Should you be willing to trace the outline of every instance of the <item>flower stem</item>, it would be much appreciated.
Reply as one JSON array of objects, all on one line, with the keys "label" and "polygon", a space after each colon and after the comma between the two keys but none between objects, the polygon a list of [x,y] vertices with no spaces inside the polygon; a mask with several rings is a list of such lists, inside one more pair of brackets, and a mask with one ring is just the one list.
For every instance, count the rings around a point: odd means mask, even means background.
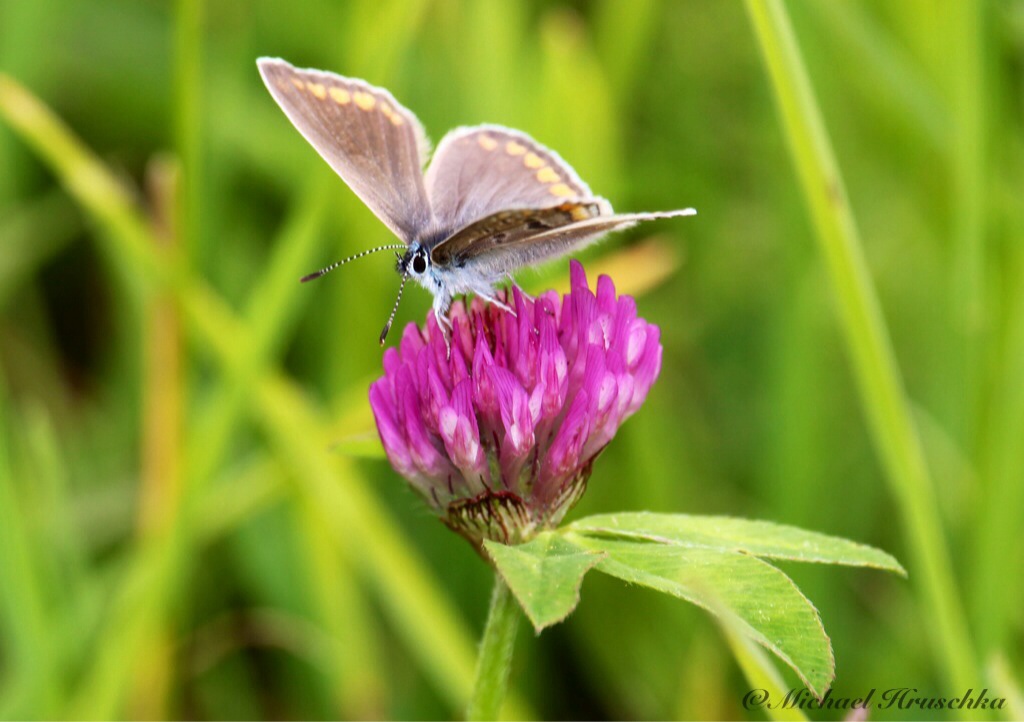
[{"label": "flower stem", "polygon": [[494,588],[487,620],[480,646],[473,692],[467,710],[466,716],[468,720],[496,720],[506,693],[513,650],[519,619],[517,604],[504,580],[496,571]]}]

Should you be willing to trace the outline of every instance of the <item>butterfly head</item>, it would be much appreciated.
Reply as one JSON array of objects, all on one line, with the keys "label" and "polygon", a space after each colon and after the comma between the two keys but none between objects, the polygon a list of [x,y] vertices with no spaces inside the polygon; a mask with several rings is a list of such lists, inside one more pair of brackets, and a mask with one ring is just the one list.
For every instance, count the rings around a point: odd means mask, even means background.
[{"label": "butterfly head", "polygon": [[399,306],[406,281],[411,277],[424,285],[430,287],[426,281],[431,267],[430,254],[428,249],[417,241],[409,245],[404,254],[396,252],[396,271],[401,275],[401,282],[397,296],[389,318],[380,335],[380,343],[383,345],[394,320],[395,315]]},{"label": "butterfly head", "polygon": [[404,254],[396,254],[398,258],[396,266],[396,270],[403,276],[410,276],[417,280],[424,278],[428,274],[431,265],[430,254],[426,247],[417,242],[413,242],[408,248]]}]

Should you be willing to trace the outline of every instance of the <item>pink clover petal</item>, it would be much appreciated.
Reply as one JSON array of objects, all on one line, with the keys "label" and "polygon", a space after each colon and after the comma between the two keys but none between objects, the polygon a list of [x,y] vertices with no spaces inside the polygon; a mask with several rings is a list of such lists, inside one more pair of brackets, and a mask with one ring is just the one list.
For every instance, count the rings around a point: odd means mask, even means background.
[{"label": "pink clover petal", "polygon": [[544,417],[546,384],[542,378],[534,387],[529,396],[529,400],[528,404],[531,422],[535,429]]},{"label": "pink clover petal", "polygon": [[573,292],[579,290],[584,291],[589,293],[589,287],[585,271],[582,264],[573,258],[570,262],[570,287]]},{"label": "pink clover petal", "polygon": [[581,391],[573,402],[542,462],[538,493],[548,499],[557,493],[557,480],[563,480],[581,465],[580,455],[589,434],[590,428],[588,416],[588,408],[590,401],[585,391]]},{"label": "pink clover petal", "polygon": [[647,337],[649,325],[640,319],[636,319],[630,325],[626,337],[625,358],[627,365],[631,370],[635,371],[647,346]]},{"label": "pink clover petal", "polygon": [[492,427],[496,426],[500,418],[498,395],[490,371],[495,365],[484,337],[481,333],[477,338],[473,364],[472,377],[474,383],[473,396],[475,404],[481,419],[486,425]]},{"label": "pink clover petal", "polygon": [[633,374],[635,383],[632,399],[628,408],[628,414],[632,414],[643,404],[649,390],[660,373],[662,358],[662,347],[660,343],[660,330],[657,326],[648,324],[646,332],[647,336],[644,350]]},{"label": "pink clover petal", "polygon": [[491,378],[497,393],[501,419],[505,434],[504,438],[508,445],[509,450],[517,456],[521,456],[533,446],[533,427],[529,407],[529,399],[524,389],[513,374],[506,369],[495,366],[490,369]]},{"label": "pink clover petal", "polygon": [[[419,385],[421,389],[422,413],[426,427],[432,432],[437,433],[437,420],[441,409],[448,405],[448,395],[447,391],[436,366],[424,364],[425,370],[421,375]],[[426,354],[421,354],[420,361],[426,361]]]},{"label": "pink clover petal", "polygon": [[395,408],[391,397],[388,381],[386,376],[370,386],[370,402],[382,444],[389,459],[396,471],[404,476],[418,475],[403,433],[395,417]]},{"label": "pink clover petal", "polygon": [[624,343],[624,340],[628,333],[628,329],[637,317],[637,311],[635,301],[631,296],[626,295],[619,298],[615,313],[614,335],[617,343]]},{"label": "pink clover petal", "polygon": [[433,445],[425,425],[419,411],[419,403],[414,393],[407,392],[402,400],[406,433],[411,457],[417,468],[426,476],[438,478],[442,478],[446,470],[444,460]]},{"label": "pink clover petal", "polygon": [[425,347],[424,336],[418,327],[413,322],[405,325],[399,347],[402,362],[413,362],[420,350]]},{"label": "pink clover petal", "polygon": [[464,343],[469,344],[468,351],[463,351],[459,353],[453,353],[450,364],[450,376],[453,387],[457,387],[459,383],[469,378],[470,374],[466,358],[472,359],[472,341],[469,337],[469,331],[465,336],[468,340]]},{"label": "pink clover petal", "polygon": [[481,444],[471,401],[471,384],[468,380],[461,383],[452,394],[451,404],[444,407],[439,414],[439,430],[447,451],[453,463],[464,475],[481,476],[486,470],[486,461]]},{"label": "pink clover petal", "polygon": [[385,350],[382,362],[385,372],[385,378],[389,377],[396,373],[398,369],[403,362],[399,351],[392,347]]},{"label": "pink clover petal", "polygon": [[603,313],[614,314],[617,305],[616,290],[613,281],[609,276],[603,274],[598,278],[597,293],[598,306]]}]

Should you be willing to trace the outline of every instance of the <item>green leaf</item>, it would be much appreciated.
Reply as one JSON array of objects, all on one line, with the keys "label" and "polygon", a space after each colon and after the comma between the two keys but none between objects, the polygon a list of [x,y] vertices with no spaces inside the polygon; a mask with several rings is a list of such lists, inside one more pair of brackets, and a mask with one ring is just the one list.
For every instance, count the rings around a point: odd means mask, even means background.
[{"label": "green leaf", "polygon": [[598,565],[598,570],[628,582],[643,585],[672,595],[700,606],[727,622],[729,626],[770,650],[791,667],[811,690],[820,696],[829,687],[834,675],[834,662],[830,642],[815,608],[784,573],[764,561],[743,553],[705,548],[591,537],[569,533],[566,540],[576,545],[605,555]]},{"label": "green leaf", "polygon": [[651,541],[669,545],[742,552],[759,557],[805,562],[825,563],[878,568],[896,572],[906,577],[906,572],[896,559],[881,550],[851,541],[793,527],[768,522],[729,517],[698,516],[637,512],[599,515],[584,518],[569,525],[572,530],[591,537],[606,536]]},{"label": "green leaf", "polygon": [[553,532],[544,532],[525,544],[510,546],[487,540],[483,541],[486,551],[538,632],[565,619],[575,608],[579,601],[581,583],[585,574],[605,556],[601,551],[580,547],[563,535]]}]

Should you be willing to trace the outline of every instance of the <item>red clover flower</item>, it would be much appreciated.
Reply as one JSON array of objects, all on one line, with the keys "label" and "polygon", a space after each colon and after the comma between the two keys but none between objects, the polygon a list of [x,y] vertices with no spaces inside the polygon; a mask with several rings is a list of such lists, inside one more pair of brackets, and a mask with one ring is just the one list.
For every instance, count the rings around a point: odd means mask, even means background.
[{"label": "red clover flower", "polygon": [[590,290],[583,267],[576,261],[570,262],[571,292],[561,298],[551,290],[532,300],[515,287],[511,288],[514,314],[474,297],[468,308],[460,301],[452,306],[451,356],[443,334],[431,314],[422,330],[413,323],[407,325],[398,348],[387,349],[383,360],[385,375],[370,386],[370,401],[384,449],[394,469],[408,480],[446,524],[478,547],[484,538],[514,545],[557,525],[584,492],[593,461],[614,436],[621,423],[641,406],[660,371],[662,354],[659,328],[638,317],[632,296],[618,297],[610,277],[599,277],[596,294]]}]

